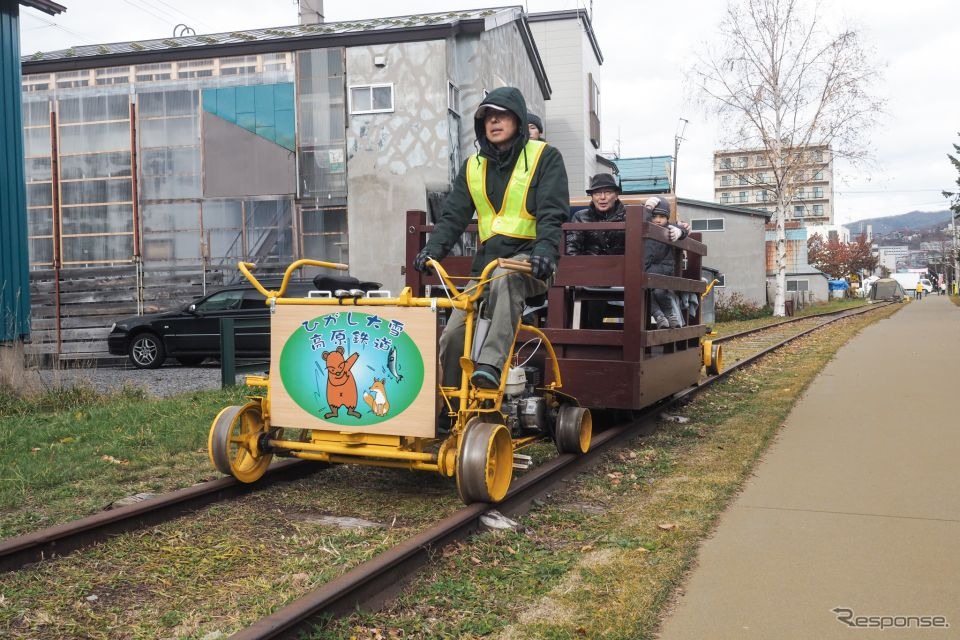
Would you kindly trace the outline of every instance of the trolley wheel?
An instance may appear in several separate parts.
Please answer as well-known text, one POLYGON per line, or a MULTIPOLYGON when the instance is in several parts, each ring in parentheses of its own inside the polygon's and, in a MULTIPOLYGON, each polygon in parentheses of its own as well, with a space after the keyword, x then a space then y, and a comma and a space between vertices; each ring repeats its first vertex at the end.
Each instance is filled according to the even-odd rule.
POLYGON ((257 444, 258 438, 266 432, 259 403, 251 402, 241 406, 231 406, 222 410, 214 420, 208 438, 208 454, 213 465, 222 473, 231 475, 238 480, 245 483, 252 483, 262 477, 271 463, 273 455, 260 452, 257 444))
POLYGON ((511 483, 513 464, 513 445, 509 429, 500 424, 482 422, 478 420, 469 422, 462 437, 457 458, 456 477, 458 492, 465 504, 476 502, 497 502, 503 499, 511 483))
POLYGON ((722 345, 716 344, 712 341, 704 341, 703 348, 704 364, 708 375, 717 375, 721 373, 723 369, 723 362, 722 345))
POLYGON ((558 452, 580 454, 586 453, 590 447, 592 435, 592 417, 590 411, 586 408, 570 405, 563 405, 560 409, 558 414, 555 432, 555 441, 558 452))

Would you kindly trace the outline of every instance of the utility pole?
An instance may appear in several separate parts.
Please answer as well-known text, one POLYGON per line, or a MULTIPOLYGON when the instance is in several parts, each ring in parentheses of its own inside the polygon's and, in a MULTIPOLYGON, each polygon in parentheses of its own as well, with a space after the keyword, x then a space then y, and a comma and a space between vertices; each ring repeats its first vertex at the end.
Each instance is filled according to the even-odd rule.
POLYGON ((680 117, 678 124, 677 131, 675 134, 675 144, 673 160, 673 167, 671 183, 671 192, 676 195, 677 168, 678 160, 678 154, 681 141, 684 140, 683 135, 686 125, 689 121, 687 119, 680 117))

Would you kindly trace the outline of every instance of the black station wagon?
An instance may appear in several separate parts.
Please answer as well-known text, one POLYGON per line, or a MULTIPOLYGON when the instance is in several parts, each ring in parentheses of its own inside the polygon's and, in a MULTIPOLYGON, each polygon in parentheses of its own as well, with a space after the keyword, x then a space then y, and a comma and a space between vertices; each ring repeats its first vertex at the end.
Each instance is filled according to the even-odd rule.
MULTIPOLYGON (((263 319, 263 327, 237 327, 235 345, 237 358, 269 358, 269 309, 266 305, 264 296, 250 285, 238 285, 219 290, 177 310, 124 318, 114 324, 107 340, 109 352, 115 355, 127 355, 134 367, 145 369, 159 368, 169 356, 186 365, 197 365, 208 357, 220 358, 220 320, 224 318, 243 319, 263 319)), ((305 297, 313 287, 308 283, 291 283, 284 295, 305 297)))

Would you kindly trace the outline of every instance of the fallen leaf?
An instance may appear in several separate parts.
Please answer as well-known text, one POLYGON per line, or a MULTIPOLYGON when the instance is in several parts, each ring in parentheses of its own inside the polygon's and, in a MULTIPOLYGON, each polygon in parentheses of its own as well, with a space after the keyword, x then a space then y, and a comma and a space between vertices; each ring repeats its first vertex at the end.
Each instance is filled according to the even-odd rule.
POLYGON ((128 460, 121 460, 109 455, 104 455, 100 458, 103 460, 110 463, 120 465, 124 465, 128 464, 128 460))
POLYGON ((594 547, 591 545, 585 545, 580 548, 580 552, 583 553, 591 551, 594 547))
POLYGON ((478 566, 482 564, 482 561, 474 556, 470 556, 470 560, 473 564, 478 566))
POLYGON ((657 525, 658 528, 665 531, 669 531, 677 529, 678 525, 674 523, 663 523, 657 525))
POLYGON ((511 547, 509 545, 506 549, 506 551, 512 555, 516 555, 517 553, 518 552, 511 547))

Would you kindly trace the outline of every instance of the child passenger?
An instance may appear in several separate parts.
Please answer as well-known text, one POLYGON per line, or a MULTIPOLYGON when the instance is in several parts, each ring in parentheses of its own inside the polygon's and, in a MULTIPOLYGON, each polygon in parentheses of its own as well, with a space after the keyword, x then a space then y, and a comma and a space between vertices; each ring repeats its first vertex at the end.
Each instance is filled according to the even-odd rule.
MULTIPOLYGON (((675 292, 663 289, 652 289, 650 299, 651 313, 658 329, 682 327, 679 301, 675 292)), ((645 272, 675 276, 675 250, 673 246, 651 239, 645 239, 645 272)), ((686 237, 689 231, 683 226, 669 223, 669 203, 660 197, 654 196, 647 199, 644 204, 646 216, 656 225, 668 227, 669 238, 674 242, 686 237)))

